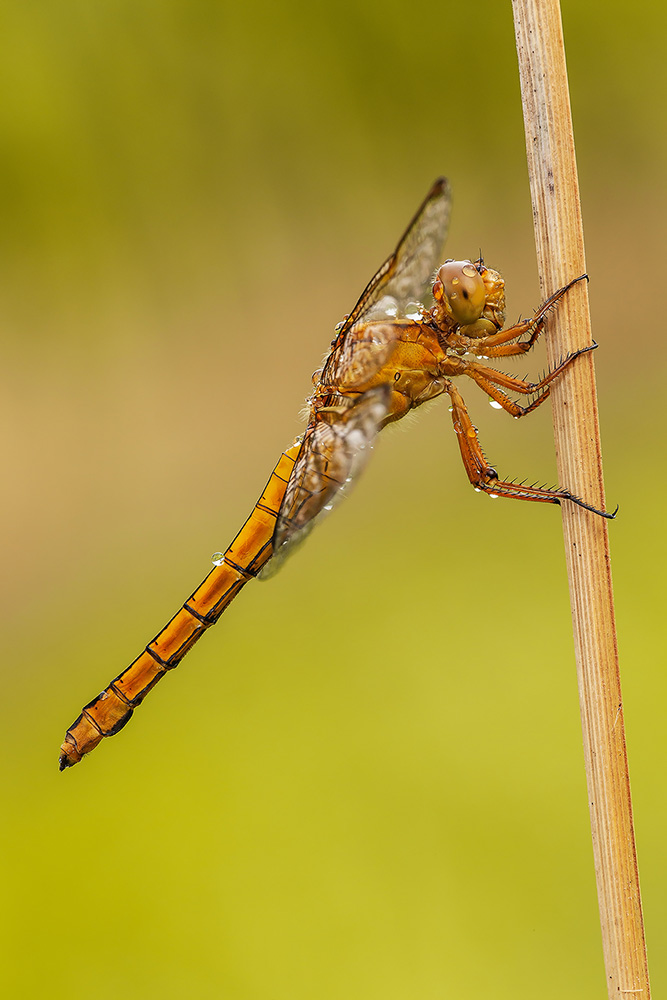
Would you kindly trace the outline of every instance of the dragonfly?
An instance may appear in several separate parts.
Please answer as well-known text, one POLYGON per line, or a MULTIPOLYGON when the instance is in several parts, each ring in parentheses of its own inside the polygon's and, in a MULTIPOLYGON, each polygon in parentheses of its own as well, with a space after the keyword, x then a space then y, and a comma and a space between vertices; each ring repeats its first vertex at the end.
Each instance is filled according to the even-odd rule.
POLYGON ((249 580, 270 574, 345 492, 366 464, 378 431, 437 396, 447 395, 465 472, 475 489, 494 497, 557 504, 567 501, 607 518, 616 515, 592 506, 564 488, 548 488, 502 479, 486 458, 455 378, 466 377, 486 393, 492 404, 518 419, 534 411, 547 400, 552 382, 581 355, 595 348, 595 343, 572 352, 535 383, 514 377, 486 364, 488 360, 526 354, 534 347, 553 308, 584 275, 577 277, 551 295, 529 318, 505 328, 505 284, 500 273, 479 260, 443 260, 451 206, 450 184, 442 177, 434 183, 393 252, 369 282, 351 313, 338 325, 323 367, 314 373, 305 433, 282 453, 248 519, 225 552, 214 554, 212 570, 167 624, 130 665, 84 708, 67 732, 60 752, 60 770, 73 766, 105 739, 118 733, 157 683, 180 663, 184 656, 218 619, 249 580))

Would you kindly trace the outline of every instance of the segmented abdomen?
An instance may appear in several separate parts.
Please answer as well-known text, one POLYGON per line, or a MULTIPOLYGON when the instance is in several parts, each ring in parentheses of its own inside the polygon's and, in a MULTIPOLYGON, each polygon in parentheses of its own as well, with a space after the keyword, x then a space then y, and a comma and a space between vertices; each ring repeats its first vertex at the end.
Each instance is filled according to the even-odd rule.
POLYGON ((223 557, 177 613, 147 646, 140 656, 109 684, 107 688, 84 708, 81 715, 68 730, 61 748, 60 770, 76 764, 105 737, 114 735, 127 724, 135 709, 164 675, 178 665, 184 656, 210 626, 214 624, 248 580, 256 576, 273 554, 272 541, 276 519, 300 445, 296 443, 284 452, 249 517, 223 557))

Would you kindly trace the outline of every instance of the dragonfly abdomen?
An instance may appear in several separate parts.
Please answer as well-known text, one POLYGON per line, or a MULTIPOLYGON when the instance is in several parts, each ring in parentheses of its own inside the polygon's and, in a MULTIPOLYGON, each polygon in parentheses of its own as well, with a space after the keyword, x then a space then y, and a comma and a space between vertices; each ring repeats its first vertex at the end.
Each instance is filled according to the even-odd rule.
POLYGON ((256 577, 273 553, 273 537, 276 519, 300 445, 296 443, 282 454, 262 494, 242 528, 221 559, 176 614, 136 659, 84 708, 80 716, 68 730, 61 748, 60 770, 74 765, 99 744, 104 737, 115 735, 129 722, 134 710, 164 675, 175 667, 209 627, 217 621, 248 580, 256 577))

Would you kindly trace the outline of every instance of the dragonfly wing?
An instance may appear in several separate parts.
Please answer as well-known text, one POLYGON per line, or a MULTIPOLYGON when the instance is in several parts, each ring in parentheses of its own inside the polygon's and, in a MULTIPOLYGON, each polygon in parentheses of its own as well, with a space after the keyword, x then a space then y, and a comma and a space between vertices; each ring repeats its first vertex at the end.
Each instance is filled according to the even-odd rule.
MULTIPOLYGON (((355 348, 349 344, 361 330, 387 327, 393 320, 412 316, 420 305, 428 306, 433 277, 436 267, 442 262, 449 221, 451 200, 450 188, 446 179, 441 178, 434 184, 399 242, 395 251, 383 264, 368 284, 354 308, 339 330, 322 373, 322 384, 331 385, 347 382, 348 367, 355 348)), ((387 355, 380 350, 376 353, 368 352, 363 359, 367 379, 385 362, 387 355)))
MULTIPOLYGON (((448 182, 441 177, 432 187, 392 254, 370 281, 353 310, 340 327, 319 378, 314 396, 322 398, 330 387, 339 396, 363 387, 387 361, 405 325, 395 320, 421 319, 421 309, 427 304, 434 272, 442 258, 450 214, 450 191, 448 182)), ((306 431, 279 513, 273 538, 273 556, 262 576, 272 575, 288 551, 310 531, 316 518, 329 508, 345 484, 351 481, 367 461, 372 442, 388 412, 391 389, 384 384, 362 392, 352 406, 342 409, 324 407, 315 413, 306 431)))
POLYGON ((325 385, 330 384, 340 391, 354 390, 364 385, 388 360, 397 342, 401 328, 396 322, 385 322, 358 323, 351 329, 338 350, 335 360, 330 365, 328 359, 322 381, 325 385))
POLYGON ((325 511, 329 510, 342 491, 361 471, 370 457, 373 442, 388 411, 390 394, 389 386, 378 386, 366 391, 348 408, 316 418, 309 424, 286 489, 277 520, 273 540, 274 555, 262 576, 266 578, 274 573, 294 547, 302 541, 325 511))

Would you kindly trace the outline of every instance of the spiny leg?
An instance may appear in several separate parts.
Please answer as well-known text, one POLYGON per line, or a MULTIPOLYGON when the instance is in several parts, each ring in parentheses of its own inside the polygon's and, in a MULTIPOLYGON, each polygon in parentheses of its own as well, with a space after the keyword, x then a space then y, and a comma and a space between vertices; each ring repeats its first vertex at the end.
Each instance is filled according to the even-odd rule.
POLYGON ((568 500, 583 508, 610 519, 615 517, 616 511, 610 513, 600 510, 587 504, 566 490, 536 487, 498 479, 498 472, 490 465, 483 452, 475 428, 472 423, 463 398, 452 382, 445 386, 452 402, 452 418, 462 457, 463 463, 471 483, 476 489, 487 493, 492 496, 504 496, 509 498, 536 502, 560 504, 564 500, 568 500))
POLYGON ((469 377, 508 413, 517 418, 536 410, 549 397, 549 385, 562 373, 564 369, 581 355, 596 348, 595 341, 592 345, 571 353, 536 383, 516 378, 508 374, 477 363, 459 359, 448 358, 446 367, 447 375, 465 375, 469 377), (536 395, 528 406, 520 405, 506 395, 503 389, 526 395, 536 395))
POLYGON ((525 320, 488 337, 470 341, 469 352, 478 356, 491 358, 524 354, 532 348, 543 330, 548 313, 571 287, 588 276, 584 274, 574 279, 554 293, 542 304, 531 319, 525 320), (509 343, 528 333, 528 339, 517 343, 509 343))

